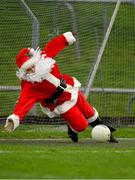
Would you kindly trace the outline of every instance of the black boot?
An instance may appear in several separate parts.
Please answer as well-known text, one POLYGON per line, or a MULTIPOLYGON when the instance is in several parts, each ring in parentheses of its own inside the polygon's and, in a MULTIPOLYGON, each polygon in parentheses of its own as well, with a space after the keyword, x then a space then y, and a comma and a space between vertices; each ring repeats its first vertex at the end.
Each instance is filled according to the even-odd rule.
POLYGON ((114 137, 112 133, 115 131, 116 131, 116 129, 112 127, 108 126, 106 126, 110 129, 111 133, 111 134, 109 142, 112 143, 118 143, 118 140, 114 137))
MULTIPOLYGON (((112 133, 115 131, 116 131, 116 129, 107 125, 106 126, 110 129, 111 133, 111 134, 109 142, 112 143, 118 143, 118 140, 114 137, 112 133)), ((89 123, 90 126, 91 124, 91 127, 95 127, 97 125, 103 124, 100 118, 99 117, 93 122, 89 123)), ((104 123, 104 125, 105 125, 105 124, 104 123)))
POLYGON ((68 126, 68 135, 70 139, 74 142, 78 142, 78 134, 72 130, 69 126, 68 124, 67 128, 68 126))
POLYGON ((118 141, 113 135, 111 131, 111 134, 109 142, 112 143, 118 143, 118 141))

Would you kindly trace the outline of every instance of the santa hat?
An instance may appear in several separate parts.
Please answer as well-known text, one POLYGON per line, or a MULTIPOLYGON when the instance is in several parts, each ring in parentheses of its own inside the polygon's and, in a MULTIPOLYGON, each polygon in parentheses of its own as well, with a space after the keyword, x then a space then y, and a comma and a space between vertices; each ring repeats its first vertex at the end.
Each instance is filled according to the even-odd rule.
POLYGON ((34 57, 35 51, 34 49, 24 48, 18 53, 18 54, 16 58, 16 63, 19 69, 20 70, 24 71, 33 65, 36 64, 37 60, 38 59, 34 57), (28 54, 33 55, 33 57, 29 57, 28 54))

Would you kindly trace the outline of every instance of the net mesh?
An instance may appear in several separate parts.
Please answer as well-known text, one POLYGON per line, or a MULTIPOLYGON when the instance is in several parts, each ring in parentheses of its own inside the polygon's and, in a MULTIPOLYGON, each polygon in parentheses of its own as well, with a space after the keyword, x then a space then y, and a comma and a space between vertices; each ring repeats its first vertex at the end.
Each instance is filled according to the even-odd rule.
MULTIPOLYGON (((16 70, 15 57, 22 47, 31 47, 33 42, 32 39, 39 40, 39 45, 41 49, 49 40, 58 35, 68 31, 72 31, 76 33, 77 41, 75 45, 67 47, 55 58, 61 70, 61 73, 66 73, 76 77, 82 84, 82 91, 85 91, 100 49, 116 5, 116 3, 110 1, 109 3, 103 1, 99 2, 93 1, 86 2, 80 1, 76 2, 72 1, 71 2, 61 1, 43 1, 27 0, 25 1, 33 14, 37 19, 39 23, 39 37, 33 34, 32 28, 34 25, 31 18, 23 7, 21 2, 16 0, 1 0, 0 13, 0 40, 0 91, 0 115, 5 117, 12 113, 13 108, 19 95, 20 82, 16 77, 16 70)), ((117 117, 127 124, 132 124, 134 121, 134 114, 135 110, 134 101, 134 93, 124 93, 125 88, 134 90, 135 85, 134 76, 134 63, 135 57, 134 57, 135 35, 135 16, 134 5, 131 3, 121 3, 118 13, 116 18, 108 41, 95 78, 93 82, 92 88, 101 88, 100 93, 91 89, 87 100, 97 109, 101 117, 107 119, 111 118, 115 123, 115 118, 117 117), (115 92, 111 91, 107 93, 104 88, 121 88, 124 92, 115 92), (126 122, 124 117, 127 117, 126 122)), ((46 122, 48 124, 51 122, 60 123, 59 118, 50 120, 42 113, 38 103, 27 115, 32 123, 38 121, 38 123, 46 122)))

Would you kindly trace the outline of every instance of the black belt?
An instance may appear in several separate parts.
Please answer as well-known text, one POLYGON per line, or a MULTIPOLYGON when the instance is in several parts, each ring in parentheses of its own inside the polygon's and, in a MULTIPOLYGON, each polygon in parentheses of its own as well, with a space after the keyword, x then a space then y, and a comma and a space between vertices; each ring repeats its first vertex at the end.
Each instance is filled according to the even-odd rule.
POLYGON ((63 77, 62 78, 60 81, 60 85, 56 88, 56 92, 49 98, 48 97, 45 101, 50 104, 50 103, 54 103, 63 92, 65 88, 66 89, 67 86, 63 77))

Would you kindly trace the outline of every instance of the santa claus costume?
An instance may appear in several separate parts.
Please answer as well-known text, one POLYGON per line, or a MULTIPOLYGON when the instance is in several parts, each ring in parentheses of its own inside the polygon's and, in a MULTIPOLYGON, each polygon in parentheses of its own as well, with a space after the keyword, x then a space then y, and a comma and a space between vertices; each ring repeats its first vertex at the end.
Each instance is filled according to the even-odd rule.
POLYGON ((21 90, 19 99, 14 109, 13 114, 7 117, 7 123, 10 118, 14 124, 14 129, 18 127, 20 123, 28 112, 33 106, 35 103, 39 102, 41 106, 43 112, 51 118, 55 117, 56 115, 60 115, 69 125, 70 128, 75 132, 79 132, 83 131, 87 128, 88 124, 97 121, 98 116, 98 112, 90 105, 83 95, 79 89, 81 87, 81 83, 77 79, 66 74, 61 74, 59 69, 54 59, 57 54, 68 45, 72 45, 76 40, 74 36, 71 32, 67 32, 61 35, 60 35, 48 42, 45 46, 42 51, 39 49, 36 50, 27 48, 23 48, 18 54, 16 58, 16 63, 19 69, 17 72, 17 76, 21 81, 21 90), (35 65, 35 73, 27 74, 25 71, 33 65, 35 65), (51 103, 47 100, 52 100, 52 103, 51 103))

